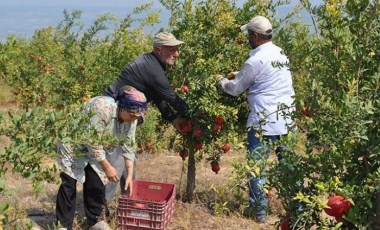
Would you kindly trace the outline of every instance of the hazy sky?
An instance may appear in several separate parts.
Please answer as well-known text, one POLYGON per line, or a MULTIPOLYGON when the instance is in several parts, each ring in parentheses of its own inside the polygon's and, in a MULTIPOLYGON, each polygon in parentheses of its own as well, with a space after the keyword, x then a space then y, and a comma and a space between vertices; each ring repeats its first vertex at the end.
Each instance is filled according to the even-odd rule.
POLYGON ((39 6, 37 5, 50 6, 129 6, 136 6, 142 3, 149 2, 154 2, 159 3, 159 1, 157 0, 0 0, 0 5, 34 5, 39 6))
MULTIPOLYGON (((34 33, 35 29, 40 28, 44 28, 51 25, 57 25, 63 18, 63 10, 66 9, 70 12, 74 9, 82 10, 82 18, 86 25, 91 25, 99 13, 109 12, 116 13, 120 18, 132 12, 133 8, 144 3, 153 2, 153 10, 161 9, 161 19, 164 26, 168 20, 169 16, 159 0, 0 0, 0 41, 5 39, 8 34, 16 34, 25 35, 29 37, 34 33)), ((324 0, 310 0, 314 4, 322 2, 324 0)), ((246 0, 237 0, 238 5, 242 5, 246 0)), ((291 0, 293 5, 300 0, 291 0)))
MULTIPOLYGON (((42 6, 62 6, 66 7, 79 6, 108 7, 134 7, 147 2, 153 2, 155 7, 162 7, 161 3, 157 0, 0 0, 0 6, 15 6, 20 5, 27 6, 25 5, 42 6)), ((311 0, 311 4, 320 4, 324 0, 311 0)), ((298 0, 291 0, 291 6, 300 1, 298 0)), ((247 0, 237 0, 239 6, 247 0)))
POLYGON ((152 9, 160 9, 164 12, 161 13, 161 19, 164 23, 168 20, 168 16, 164 15, 165 10, 161 3, 157 0, 0 0, 0 41, 5 39, 8 34, 26 35, 28 37, 32 36, 36 28, 44 28, 51 25, 56 25, 64 18, 63 13, 64 9, 67 9, 69 13, 74 9, 82 10, 82 20, 87 25, 91 25, 95 20, 97 15, 107 12, 111 12, 121 17, 131 13, 133 8, 147 2, 154 2, 152 9))

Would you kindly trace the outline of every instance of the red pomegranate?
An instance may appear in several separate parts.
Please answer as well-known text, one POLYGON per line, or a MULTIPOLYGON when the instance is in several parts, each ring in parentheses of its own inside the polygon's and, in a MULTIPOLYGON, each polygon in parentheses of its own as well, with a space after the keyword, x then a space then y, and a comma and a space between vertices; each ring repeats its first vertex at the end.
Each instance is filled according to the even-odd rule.
POLYGON ((220 125, 225 122, 224 118, 222 116, 218 115, 214 118, 215 123, 220 125))
POLYGON ((290 224, 290 220, 289 216, 287 216, 281 221, 280 226, 280 230, 291 230, 290 224))
POLYGON ((199 151, 203 149, 203 144, 199 142, 197 142, 196 144, 195 142, 194 149, 197 151, 199 151))
POLYGON ((218 162, 216 161, 212 161, 211 164, 211 168, 214 173, 215 171, 215 175, 216 173, 217 175, 220 170, 220 167, 218 162))
POLYGON ((324 208, 324 211, 329 215, 335 217, 338 222, 342 221, 342 216, 351 208, 351 204, 347 199, 342 196, 338 195, 336 195, 330 197, 327 204, 329 206, 326 208, 324 208))
POLYGON ((189 90, 187 85, 183 85, 181 88, 181 90, 183 93, 187 93, 189 90))
POLYGON ((193 133, 193 136, 197 138, 201 137, 203 134, 202 130, 198 129, 195 129, 193 133))
POLYGON ((183 161, 185 161, 186 157, 188 157, 189 153, 187 149, 184 149, 180 151, 179 154, 183 161))
POLYGON ((229 151, 230 151, 231 147, 232 146, 228 143, 227 143, 223 145, 222 148, 223 152, 225 153, 229 151))
POLYGON ((215 124, 214 129, 215 132, 220 132, 222 128, 222 125, 218 124, 215 124))
POLYGON ((181 132, 185 134, 190 132, 192 127, 191 128, 191 123, 189 122, 185 122, 180 128, 181 132))

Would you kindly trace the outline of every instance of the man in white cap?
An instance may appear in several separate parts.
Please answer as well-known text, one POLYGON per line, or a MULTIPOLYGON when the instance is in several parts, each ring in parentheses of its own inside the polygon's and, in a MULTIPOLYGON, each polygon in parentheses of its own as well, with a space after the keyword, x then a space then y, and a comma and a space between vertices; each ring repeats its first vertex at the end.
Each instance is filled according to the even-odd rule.
MULTIPOLYGON (((273 30, 270 21, 265 17, 261 16, 257 16, 241 27, 241 30, 247 34, 249 43, 252 48, 248 58, 234 79, 221 78, 217 81, 219 89, 233 96, 237 96, 246 91, 250 109, 247 122, 248 142, 248 160, 266 160, 271 149, 272 145, 282 137, 287 135, 293 125, 290 115, 293 111, 294 93, 291 74, 288 65, 289 61, 287 57, 283 54, 283 50, 272 43, 273 30), (263 137, 259 138, 257 133, 262 133, 263 137)), ((254 177, 250 176, 249 181, 249 187, 250 195, 249 199, 250 207, 255 208, 257 221, 261 223, 265 223, 267 204, 267 199, 263 187, 265 183, 265 178, 260 176, 254 177)), ((279 159, 282 159, 281 151, 284 151, 284 146, 280 146, 275 149, 279 159)))
MULTIPOLYGON (((104 95, 108 96, 115 97, 120 87, 127 85, 134 87, 139 91, 145 94, 148 102, 152 101, 156 105, 164 119, 172 123, 176 129, 180 131, 180 125, 190 118, 189 111, 189 105, 175 93, 169 81, 166 72, 167 65, 174 65, 180 54, 179 49, 179 45, 183 44, 184 42, 177 39, 173 34, 166 32, 160 32, 155 35, 153 43, 153 51, 142 55, 138 57, 127 65, 121 72, 117 79, 104 91, 104 95)), ((113 199, 116 185, 115 183, 108 183, 106 189, 106 200, 109 201, 113 199)), ((122 189, 122 193, 124 186, 121 182, 122 189)), ((123 179, 126 175, 123 172, 123 179)))

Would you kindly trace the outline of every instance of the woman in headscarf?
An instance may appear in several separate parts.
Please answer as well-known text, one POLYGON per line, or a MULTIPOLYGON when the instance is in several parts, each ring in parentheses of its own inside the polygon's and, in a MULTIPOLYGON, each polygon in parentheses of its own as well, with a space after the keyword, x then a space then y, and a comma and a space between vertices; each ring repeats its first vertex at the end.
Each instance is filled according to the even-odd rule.
POLYGON ((57 221, 62 228, 70 230, 72 229, 76 205, 76 185, 77 181, 83 183, 83 196, 85 213, 90 230, 99 229, 110 229, 107 223, 102 220, 106 207, 105 192, 107 183, 118 183, 123 170, 127 171, 127 176, 125 182, 125 188, 132 194, 132 178, 133 174, 136 148, 135 139, 135 134, 138 118, 145 114, 147 107, 147 102, 144 94, 132 87, 125 86, 120 89, 116 99, 106 96, 99 96, 92 98, 85 104, 84 111, 88 114, 93 114, 90 119, 90 125, 95 127, 99 134, 105 134, 115 136, 124 140, 123 144, 107 149, 100 145, 92 145, 88 143, 81 145, 82 149, 83 155, 78 157, 74 156, 73 148, 58 142, 57 149, 59 155, 58 164, 62 171, 60 175, 62 181, 57 195, 56 208, 56 213, 57 221))

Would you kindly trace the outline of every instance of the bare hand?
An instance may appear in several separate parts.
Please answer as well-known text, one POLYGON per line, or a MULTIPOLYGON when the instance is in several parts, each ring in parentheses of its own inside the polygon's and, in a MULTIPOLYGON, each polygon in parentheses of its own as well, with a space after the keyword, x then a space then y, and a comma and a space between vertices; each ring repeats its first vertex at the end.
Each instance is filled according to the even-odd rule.
POLYGON ((125 190, 128 196, 132 196, 133 188, 133 183, 132 178, 127 177, 126 179, 125 186, 125 190))
POLYGON ((117 171, 114 167, 110 166, 105 169, 105 173, 107 177, 107 178, 109 181, 117 183, 120 179, 120 178, 117 171))

